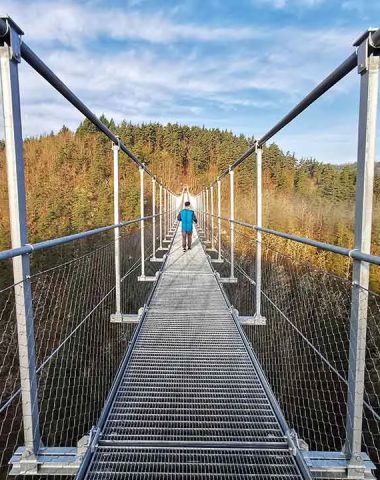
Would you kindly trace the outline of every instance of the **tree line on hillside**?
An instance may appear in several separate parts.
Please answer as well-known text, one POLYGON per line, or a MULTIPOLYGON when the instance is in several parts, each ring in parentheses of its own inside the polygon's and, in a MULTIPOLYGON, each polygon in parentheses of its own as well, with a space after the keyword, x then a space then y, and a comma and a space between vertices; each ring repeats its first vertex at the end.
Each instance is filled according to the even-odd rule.
MULTIPOLYGON (((58 133, 25 139, 24 144, 29 232, 31 242, 63 235, 111 223, 113 219, 112 187, 113 183, 111 142, 86 119, 73 132, 64 126, 58 133)), ((324 164, 313 159, 297 159, 293 153, 283 151, 273 143, 264 147, 263 159, 264 205, 264 222, 267 226, 349 246, 352 242, 352 222, 356 175, 355 165, 342 165, 324 164)), ((160 178, 173 190, 179 193, 183 185, 189 185, 194 193, 207 184, 236 160, 252 143, 254 139, 224 130, 174 124, 149 123, 137 125, 124 121, 117 125, 103 115, 100 119, 160 178)), ((138 168, 122 153, 120 159, 121 214, 123 219, 139 217, 139 195, 138 168)), ((253 156, 236 170, 236 219, 244 215, 254 224, 255 160, 253 156)), ((10 243, 4 152, 4 143, 0 148, 0 249, 8 248, 10 243)), ((380 175, 375 180, 376 209, 380 198, 380 175)), ((147 206, 150 206, 151 182, 146 176, 147 206)), ((380 232, 375 224, 374 249, 378 251, 380 232)), ((225 180, 223 204, 227 209, 228 186, 225 180)))

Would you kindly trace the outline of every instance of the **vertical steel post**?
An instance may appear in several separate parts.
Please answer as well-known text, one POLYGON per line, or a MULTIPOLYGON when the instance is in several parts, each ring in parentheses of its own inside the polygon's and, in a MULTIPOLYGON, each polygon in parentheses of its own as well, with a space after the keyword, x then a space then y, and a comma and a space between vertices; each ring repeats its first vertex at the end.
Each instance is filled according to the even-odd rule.
POLYGON ((205 241, 208 243, 210 240, 210 230, 209 232, 210 227, 209 208, 209 190, 207 186, 206 191, 206 210, 205 208, 206 214, 206 234, 205 241))
MULTIPOLYGON (((256 308, 255 317, 259 322, 262 318, 261 313, 261 289, 262 267, 262 232, 256 229, 256 256, 255 297, 256 308)), ((256 146, 256 227, 262 227, 262 149, 256 146)))
POLYGON ((206 218, 206 197, 205 190, 203 190, 202 193, 202 198, 203 216, 203 225, 204 237, 206 241, 206 238, 207 233, 206 231, 207 227, 206 218))
POLYGON ((165 187, 164 189, 164 238, 166 241, 167 231, 167 192, 165 187))
POLYGON ((161 251, 163 247, 162 241, 163 239, 163 211, 162 202, 163 188, 161 183, 159 186, 159 247, 161 251))
POLYGON ((176 223, 177 205, 177 199, 176 195, 173 195, 173 223, 174 227, 176 223))
POLYGON ((171 223, 171 212, 172 208, 171 201, 172 201, 171 194, 172 193, 168 192, 168 213, 169 231, 169 235, 170 233, 172 224, 171 223))
POLYGON ((202 196, 201 191, 198 195, 198 215, 199 227, 202 231, 203 230, 202 225, 203 214, 202 213, 202 196))
POLYGON ((222 261, 221 254, 221 181, 219 178, 217 181, 218 207, 218 261, 222 261))
POLYGON ((168 190, 168 231, 170 237, 171 221, 171 194, 168 190))
POLYGON ((173 223, 173 197, 171 193, 169 193, 170 197, 170 209, 169 213, 170 225, 170 229, 172 229, 173 223))
POLYGON ((143 220, 144 216, 144 168, 139 166, 140 176, 140 216, 142 220, 140 222, 140 231, 141 253, 141 278, 144 279, 145 277, 145 220, 143 220))
POLYGON ((173 195, 173 223, 174 227, 176 223, 177 207, 177 199, 176 195, 173 195))
POLYGON ((214 228, 214 187, 212 186, 210 187, 211 205, 211 249, 214 250, 215 250, 214 228))
POLYGON ((152 241, 153 251, 152 260, 156 260, 156 208, 156 179, 153 175, 152 180, 152 217, 153 215, 152 222, 152 241))
MULTIPOLYGON (((0 47, 1 82, 2 90, 8 190, 12 249, 22 247, 28 243, 27 230, 26 205, 22 129, 19 88, 18 65, 21 59, 20 46, 22 31, 15 25, 8 20, 9 31, 8 37, 0 47)), ((25 254, 13 258, 13 275, 15 285, 14 289, 16 310, 22 403, 24 438, 26 450, 24 457, 29 456, 32 463, 40 448, 40 436, 35 351, 32 298, 29 255, 25 254)))
POLYGON ((168 235, 170 235, 171 222, 170 221, 171 203, 170 193, 168 190, 167 195, 167 219, 168 225, 167 229, 168 231, 168 235))
POLYGON ((173 229, 174 223, 174 214, 173 216, 174 210, 174 197, 172 193, 171 196, 171 226, 173 229))
POLYGON ((233 279, 234 277, 234 253, 235 235, 234 212, 234 170, 230 167, 229 171, 230 177, 230 252, 231 262, 230 267, 231 265, 230 278, 233 279))
MULTIPOLYGON (((121 312, 121 273, 120 250, 120 227, 116 227, 114 230, 115 252, 115 285, 116 307, 116 316, 120 316, 121 312)), ((118 142, 117 144, 113 143, 112 146, 113 153, 114 187, 114 224, 119 226, 120 222, 119 195, 119 159, 120 143, 118 142)))
MULTIPOLYGON (((355 241, 354 248, 365 253, 370 253, 371 239, 375 152, 376 123, 378 90, 378 78, 380 61, 379 52, 369 52, 369 39, 368 33, 358 46, 358 61, 360 77, 360 99, 358 133, 357 168, 355 218, 355 241)), ((364 467, 361 452, 362 425, 364 386, 367 320, 369 273, 369 263, 357 260, 353 260, 350 336, 346 435, 345 452, 349 460, 348 478, 363 478, 363 471, 364 467)))

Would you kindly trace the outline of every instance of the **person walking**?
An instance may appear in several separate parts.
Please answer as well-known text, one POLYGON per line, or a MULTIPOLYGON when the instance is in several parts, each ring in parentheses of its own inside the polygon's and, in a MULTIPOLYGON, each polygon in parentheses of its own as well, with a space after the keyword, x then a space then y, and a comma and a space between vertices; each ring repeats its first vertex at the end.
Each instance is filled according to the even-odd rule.
POLYGON ((180 211, 178 215, 178 221, 180 221, 182 225, 182 237, 183 251, 186 252, 186 245, 189 250, 191 249, 192 239, 193 223, 197 223, 197 219, 193 210, 190 209, 190 202, 186 200, 185 204, 185 208, 180 211))

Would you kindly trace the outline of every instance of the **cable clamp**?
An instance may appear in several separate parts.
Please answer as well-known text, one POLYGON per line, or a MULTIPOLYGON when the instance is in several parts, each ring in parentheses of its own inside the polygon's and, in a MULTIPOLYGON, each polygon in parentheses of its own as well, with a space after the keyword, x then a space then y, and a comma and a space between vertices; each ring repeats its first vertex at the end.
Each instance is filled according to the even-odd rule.
POLYGON ((121 141, 119 136, 117 136, 116 135, 117 143, 113 142, 112 149, 115 150, 119 151, 120 149, 121 141))
POLYGON ((294 429, 290 429, 286 431, 286 437, 289 449, 289 450, 293 456, 297 456, 297 452, 300 448, 300 446, 298 436, 295 430, 294 429))
POLYGON ((90 431, 89 436, 89 444, 90 450, 92 453, 94 452, 96 447, 97 447, 98 441, 101 431, 100 429, 94 426, 93 426, 90 431))
POLYGON ((359 252, 359 249, 358 248, 354 248, 354 249, 349 250, 348 255, 351 259, 352 257, 352 253, 356 251, 359 252))
POLYGON ((33 245, 31 244, 24 244, 24 248, 25 247, 31 248, 29 249, 32 251, 28 252, 28 254, 33 252, 35 250, 33 245))

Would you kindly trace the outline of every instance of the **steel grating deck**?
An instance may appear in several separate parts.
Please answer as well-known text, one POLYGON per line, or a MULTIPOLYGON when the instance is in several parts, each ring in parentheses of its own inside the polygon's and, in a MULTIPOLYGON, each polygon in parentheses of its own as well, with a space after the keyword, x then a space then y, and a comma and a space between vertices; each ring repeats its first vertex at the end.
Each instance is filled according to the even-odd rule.
POLYGON ((239 479, 304 478, 294 456, 290 452, 282 429, 238 327, 230 311, 212 268, 195 232, 193 250, 182 253, 181 234, 177 232, 162 274, 159 280, 139 332, 85 475, 86 479, 239 479))

